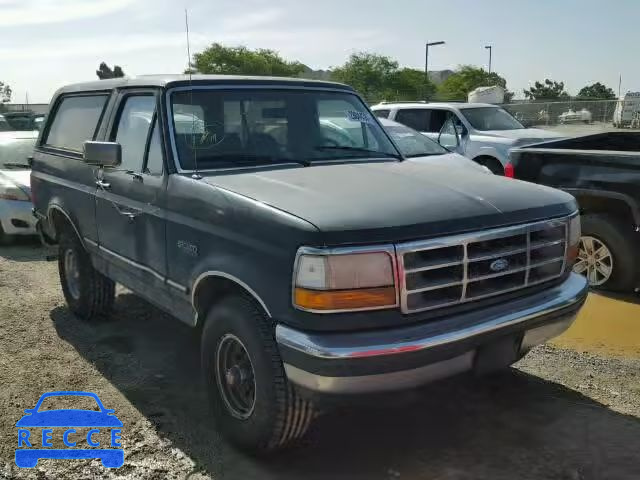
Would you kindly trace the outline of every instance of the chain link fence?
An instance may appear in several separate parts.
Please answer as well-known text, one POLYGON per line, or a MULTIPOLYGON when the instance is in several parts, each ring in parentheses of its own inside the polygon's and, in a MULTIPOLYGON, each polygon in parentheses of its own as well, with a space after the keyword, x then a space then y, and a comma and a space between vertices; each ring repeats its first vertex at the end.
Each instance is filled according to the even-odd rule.
POLYGON ((588 124, 596 123, 609 124, 614 123, 614 113, 620 100, 571 100, 559 102, 528 102, 503 104, 502 107, 508 111, 525 126, 542 126, 583 123, 588 124))

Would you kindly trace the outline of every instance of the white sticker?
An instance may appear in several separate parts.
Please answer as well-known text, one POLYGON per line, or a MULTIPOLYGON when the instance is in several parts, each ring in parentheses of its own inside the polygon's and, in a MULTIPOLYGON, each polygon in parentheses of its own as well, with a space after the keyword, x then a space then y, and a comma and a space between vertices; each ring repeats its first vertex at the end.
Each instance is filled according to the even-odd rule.
POLYGON ((366 112, 364 112, 349 110, 350 111, 346 111, 346 118, 349 120, 356 122, 367 123, 371 123, 371 119, 370 115, 366 112))

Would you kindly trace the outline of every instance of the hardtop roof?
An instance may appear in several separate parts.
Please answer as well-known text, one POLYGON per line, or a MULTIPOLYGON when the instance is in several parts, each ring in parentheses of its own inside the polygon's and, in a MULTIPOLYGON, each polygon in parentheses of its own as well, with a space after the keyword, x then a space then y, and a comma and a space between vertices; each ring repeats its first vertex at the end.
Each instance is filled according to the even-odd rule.
POLYGON ((280 77, 256 76, 221 75, 192 75, 191 78, 187 75, 166 74, 168 75, 148 75, 132 77, 125 77, 72 84, 59 89, 56 94, 98 91, 106 91, 119 88, 152 87, 168 88, 178 86, 217 84, 269 86, 273 87, 282 86, 294 86, 314 88, 330 88, 353 91, 350 86, 334 82, 298 78, 280 77))

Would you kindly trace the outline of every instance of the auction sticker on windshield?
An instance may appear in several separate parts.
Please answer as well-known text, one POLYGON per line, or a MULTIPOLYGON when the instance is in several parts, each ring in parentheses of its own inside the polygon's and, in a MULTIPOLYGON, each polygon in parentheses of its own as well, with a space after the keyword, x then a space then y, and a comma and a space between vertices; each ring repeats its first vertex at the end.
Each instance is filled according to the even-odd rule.
POLYGON ((76 391, 58 391, 43 394, 33 409, 25 409, 25 415, 15 424, 18 429, 17 448, 15 452, 15 464, 21 468, 34 468, 40 459, 100 459, 105 468, 118 468, 124 464, 124 453, 121 442, 121 429, 124 424, 114 415, 114 410, 105 408, 96 393, 76 391), (74 408, 58 408, 62 406, 74 408))

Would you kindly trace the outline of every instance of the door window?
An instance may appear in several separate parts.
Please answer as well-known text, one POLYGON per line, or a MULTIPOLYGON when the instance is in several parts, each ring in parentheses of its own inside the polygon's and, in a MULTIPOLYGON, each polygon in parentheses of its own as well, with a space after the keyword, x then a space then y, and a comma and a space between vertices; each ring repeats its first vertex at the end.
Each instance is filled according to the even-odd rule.
POLYGON ((443 126, 449 115, 449 112, 445 110, 432 110, 431 112, 429 126, 427 130, 424 130, 432 133, 436 133, 440 132, 443 126))
POLYGON ((157 117, 153 125, 152 135, 151 136, 144 173, 160 176, 163 172, 163 159, 161 141, 159 127, 157 117))
POLYGON ((390 113, 390 110, 386 109, 384 110, 377 110, 373 111, 374 115, 375 115, 380 118, 388 118, 390 113))
POLYGON ((120 168, 127 171, 141 172, 143 168, 144 155, 151 124, 155 110, 155 97, 151 95, 127 97, 121 112, 114 140, 121 145, 122 151, 122 160, 120 168))
POLYGON ((93 96, 73 96, 63 98, 52 119, 44 144, 56 148, 82 153, 84 141, 93 140, 107 99, 107 95, 95 95, 93 96))
POLYGON ((397 111, 395 119, 396 121, 416 130, 422 132, 429 131, 429 122, 431 111, 430 109, 401 109, 397 111))

